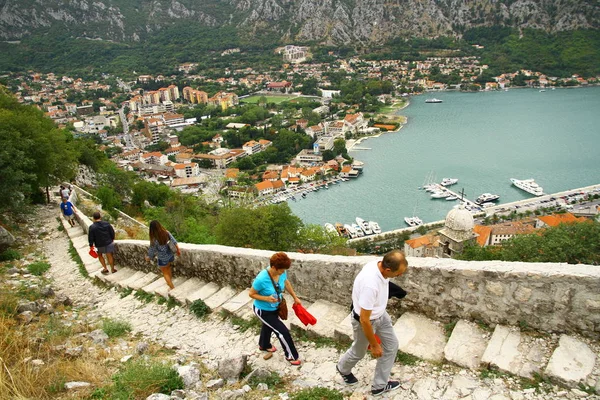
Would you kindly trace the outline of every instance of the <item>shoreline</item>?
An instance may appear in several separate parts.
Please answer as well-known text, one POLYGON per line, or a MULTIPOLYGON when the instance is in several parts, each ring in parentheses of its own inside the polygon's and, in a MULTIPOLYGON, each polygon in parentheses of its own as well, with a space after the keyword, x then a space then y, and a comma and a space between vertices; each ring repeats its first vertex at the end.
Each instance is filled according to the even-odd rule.
MULTIPOLYGON (((377 138, 384 134, 393 133, 397 133, 402 129, 404 125, 408 123, 408 119, 404 116, 404 122, 399 125, 398 129, 391 131, 381 131, 376 134, 363 136, 357 139, 351 139, 346 142, 347 143, 346 147, 348 152, 352 151, 356 146, 361 144, 365 140, 372 138, 377 138)), ((392 104, 392 111, 385 113, 378 113, 378 115, 383 115, 387 118, 397 117, 396 112, 404 109, 410 105, 410 101, 406 98, 405 104, 400 107, 395 107, 392 104)), ((357 149, 353 151, 360 151, 357 149)))

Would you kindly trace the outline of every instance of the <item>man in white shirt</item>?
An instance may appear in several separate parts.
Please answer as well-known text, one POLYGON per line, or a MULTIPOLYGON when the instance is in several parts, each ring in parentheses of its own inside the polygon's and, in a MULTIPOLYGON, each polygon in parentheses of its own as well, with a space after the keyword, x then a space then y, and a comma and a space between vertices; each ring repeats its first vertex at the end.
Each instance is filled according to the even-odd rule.
POLYGON ((346 384, 351 385, 359 382, 350 370, 362 359, 370 346, 372 355, 377 361, 371 391, 374 397, 399 388, 399 382, 388 380, 398 349, 398 340, 393 329, 391 318, 386 311, 389 291, 389 279, 404 274, 409 267, 403 251, 393 250, 385 255, 381 261, 373 261, 366 264, 355 279, 352 292, 353 308, 352 312, 353 340, 352 347, 342 356, 337 365, 337 370, 343 378, 346 384), (375 333, 382 340, 380 345, 376 339, 375 333))

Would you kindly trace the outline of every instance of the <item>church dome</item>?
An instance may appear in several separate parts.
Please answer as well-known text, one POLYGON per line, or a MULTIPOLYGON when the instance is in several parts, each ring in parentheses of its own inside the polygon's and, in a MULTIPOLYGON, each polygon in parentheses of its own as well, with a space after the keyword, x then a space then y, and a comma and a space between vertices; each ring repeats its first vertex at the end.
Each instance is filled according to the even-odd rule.
POLYGON ((474 227, 474 220, 472 215, 462 204, 455 208, 451 209, 446 217, 445 222, 445 227, 453 231, 458 232, 471 232, 474 227))

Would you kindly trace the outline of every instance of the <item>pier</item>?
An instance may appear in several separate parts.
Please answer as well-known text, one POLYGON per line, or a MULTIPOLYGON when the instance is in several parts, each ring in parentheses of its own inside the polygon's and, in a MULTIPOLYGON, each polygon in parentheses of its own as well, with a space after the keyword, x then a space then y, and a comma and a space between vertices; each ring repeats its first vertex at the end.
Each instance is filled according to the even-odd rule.
MULTIPOLYGON (((551 206, 560 206, 570 204, 570 202, 564 199, 565 196, 577 197, 577 195, 583 195, 596 193, 600 194, 600 184, 596 184, 590 186, 558 192, 553 194, 546 194, 508 203, 504 203, 484 208, 472 201, 465 198, 462 200, 473 209, 470 210, 474 217, 481 217, 492 216, 496 214, 509 214, 514 211, 524 211, 551 206)), ((401 228, 372 235, 360 238, 349 239, 347 243, 355 243, 364 240, 374 241, 381 240, 385 240, 387 235, 397 235, 417 230, 419 227, 411 227, 401 228)), ((431 229, 444 224, 446 220, 440 220, 419 225, 431 229)), ((438 185, 454 195, 460 200, 463 197, 458 193, 452 191, 445 187, 438 185)))

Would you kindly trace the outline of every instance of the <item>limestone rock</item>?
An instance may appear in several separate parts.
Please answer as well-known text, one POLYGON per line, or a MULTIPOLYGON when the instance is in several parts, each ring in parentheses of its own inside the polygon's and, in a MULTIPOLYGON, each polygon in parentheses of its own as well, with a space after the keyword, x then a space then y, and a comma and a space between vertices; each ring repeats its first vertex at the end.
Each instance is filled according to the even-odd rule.
POLYGON ((159 393, 154 393, 147 397, 146 400, 170 400, 171 398, 171 396, 165 394, 159 393))
POLYGON ((437 385, 435 379, 431 378, 424 378, 415 382, 411 390, 417 395, 418 400, 429 400, 433 398, 433 392, 437 389, 437 385))
POLYGON ((138 354, 142 354, 148 350, 149 346, 146 342, 141 342, 136 345, 136 353, 138 354))
POLYGON ((244 369, 247 363, 247 358, 246 354, 241 356, 237 357, 220 361, 218 369, 219 376, 224 379, 239 379, 240 374, 244 369))
POLYGON ((526 343, 522 338, 519 330, 500 325, 497 325, 485 351, 482 357, 482 362, 495 366, 500 369, 522 377, 530 378, 535 373, 539 372, 541 368, 540 364, 542 357, 542 351, 538 343, 526 343))
POLYGON ((240 389, 236 389, 238 390, 227 390, 222 392, 220 396, 221 399, 226 400, 231 400, 236 399, 243 398, 245 394, 244 390, 240 389))
POLYGON ((121 363, 124 363, 130 360, 133 356, 131 355, 127 355, 123 357, 120 360, 121 363))
POLYGON ((441 326, 429 319, 422 316, 411 313, 404 313, 398 320, 394 326, 394 330, 399 342, 399 350, 429 361, 440 362, 443 358, 443 354, 446 343, 446 338, 441 326))
POLYGON ((46 298, 55 296, 55 293, 51 286, 45 286, 40 290, 40 294, 44 297, 46 298))
POLYGON ((4 251, 5 250, 14 244, 16 240, 14 236, 7 230, 2 226, 0 224, 0 251, 4 251))
POLYGON ((56 306, 62 305, 65 306, 72 306, 73 304, 72 300, 67 296, 65 295, 57 295, 53 303, 55 307, 56 306))
POLYGON ((559 341, 559 345, 551 356, 545 371, 546 375, 568 385, 573 386, 586 379, 591 373, 594 367, 596 360, 596 356, 592 350, 586 344, 571 336, 566 335, 562 335, 559 341))
POLYGON ((83 346, 75 346, 77 347, 67 348, 65 351, 65 356, 70 357, 80 357, 83 352, 83 346))
POLYGON ((211 389, 217 389, 223 387, 225 383, 224 379, 213 379, 215 380, 211 380, 206 383, 206 388, 211 389))
POLYGON ((200 371, 195 363, 189 364, 191 365, 181 366, 177 367, 177 371, 179 375, 182 379, 186 388, 191 388, 195 387, 198 382, 200 382, 200 371))
POLYGON ((41 305, 37 302, 33 301, 20 301, 17 307, 17 312, 20 313, 27 311, 29 311, 35 314, 39 314, 42 310, 43 309, 41 305))
POLYGON ((108 339, 109 338, 107 334, 101 329, 98 329, 93 331, 88 334, 88 337, 92 339, 92 341, 96 344, 104 344, 108 339))
POLYGON ((71 382, 68 382, 64 384, 65 389, 67 390, 71 390, 91 386, 91 383, 87 382, 75 381, 71 382))
POLYGON ((174 397, 184 399, 186 398, 186 393, 184 390, 178 389, 171 392, 171 397, 174 397))
POLYGON ((24 324, 28 324, 34 320, 35 316, 35 314, 31 311, 24 311, 20 313, 19 313, 18 317, 24 324))

